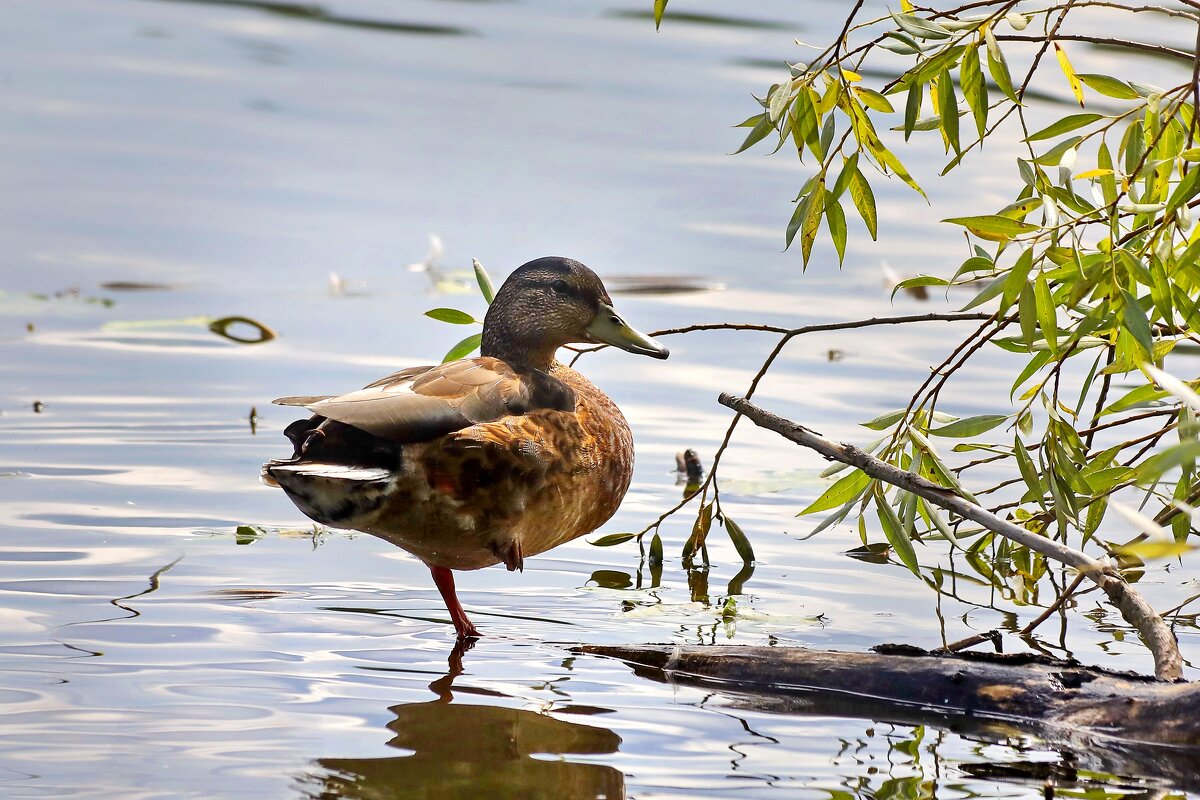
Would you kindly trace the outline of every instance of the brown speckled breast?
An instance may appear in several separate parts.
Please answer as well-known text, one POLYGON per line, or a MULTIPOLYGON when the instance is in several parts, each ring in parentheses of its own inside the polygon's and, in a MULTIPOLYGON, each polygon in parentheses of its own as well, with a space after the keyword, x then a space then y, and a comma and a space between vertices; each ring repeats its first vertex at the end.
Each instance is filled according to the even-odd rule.
POLYGON ((630 484, 633 468, 633 440, 628 425, 616 404, 579 373, 555 362, 550 373, 571 387, 576 395, 575 413, 547 409, 468 427, 432 441, 403 445, 401 472, 383 504, 359 528, 407 550, 432 565, 461 569, 476 569, 503 562, 511 569, 521 568, 523 559, 595 530, 614 514, 630 484))

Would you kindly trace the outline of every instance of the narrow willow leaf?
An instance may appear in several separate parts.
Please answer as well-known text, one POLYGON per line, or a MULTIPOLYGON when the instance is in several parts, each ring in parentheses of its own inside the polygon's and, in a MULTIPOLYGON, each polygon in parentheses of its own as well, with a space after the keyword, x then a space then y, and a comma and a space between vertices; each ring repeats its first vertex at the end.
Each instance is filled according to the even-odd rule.
POLYGON ((664 562, 664 550, 662 540, 657 531, 652 538, 649 550, 648 561, 650 568, 661 566, 664 562))
POLYGON ((1131 557, 1144 561, 1150 561, 1165 558, 1174 558, 1196 549, 1196 546, 1184 541, 1146 540, 1117 546, 1113 548, 1120 556, 1131 557))
POLYGON ((1068 81, 1073 94, 1081 107, 1085 104, 1081 81, 1071 64, 1064 48, 1056 41, 1054 44, 1055 54, 1062 70, 1068 81))
POLYGON ((1165 212, 1170 214, 1193 198, 1200 190, 1200 168, 1192 168, 1178 184, 1167 202, 1165 212))
POLYGON ((966 311, 976 307, 1002 294, 1005 288, 1008 275, 1003 273, 994 278, 966 305, 961 310, 966 311))
POLYGON ((863 426, 873 430, 880 431, 888 429, 905 417, 906 409, 900 409, 898 410, 886 413, 866 422, 860 423, 863 426))
POLYGON ((930 429, 929 433, 934 436, 963 438, 977 435, 994 429, 1009 419, 1008 415, 990 414, 964 418, 943 427, 930 429))
POLYGON ((1028 284, 1028 278, 1033 262, 1033 250, 1030 248, 1023 251, 1018 257, 1009 273, 1005 283, 1003 308, 1006 309, 1019 299, 1021 292, 1028 284))
POLYGON ((951 527, 942 516, 939 509, 934 505, 922 499, 920 502, 921 509, 933 525, 942 535, 945 538, 955 546, 962 547, 957 536, 951 527))
POLYGON ((1147 384, 1131 390, 1116 401, 1101 410, 1099 417, 1127 410, 1147 406, 1166 397, 1168 393, 1160 389, 1153 384, 1147 384))
POLYGON ((1037 315, 1037 304, 1033 286, 1027 283, 1021 289, 1018 308, 1020 328, 1022 332, 1022 336, 1027 346, 1031 348, 1037 339, 1038 320, 1037 315))
POLYGON ((886 538, 899 559, 907 568, 920 578, 919 564, 910 538, 904 530, 902 524, 889 504, 881 490, 877 488, 875 496, 875 500, 878 516, 886 538))
POLYGON ((872 148, 872 154, 880 161, 881 165, 892 171, 911 188, 928 201, 928 198, 924 191, 907 170, 901 161, 889 150, 883 147, 881 143, 873 143, 877 145, 872 148))
POLYGON ((845 213, 837 199, 830 192, 826 192, 825 205, 825 217, 827 225, 838 255, 840 266, 844 261, 847 238, 847 231, 845 213))
POLYGON ((616 533, 603 536, 598 539, 588 542, 594 546, 603 547, 614 546, 632 540, 637 535, 634 533, 616 533))
POLYGON ((1044 273, 1039 274, 1034 284, 1035 298, 1037 306, 1037 314, 1043 337, 1046 341, 1052 355, 1056 356, 1058 351, 1057 309, 1055 305, 1044 273))
POLYGON ((988 48, 988 62, 989 72, 997 85, 1006 96, 1014 103, 1021 103, 1015 94, 1009 69, 1005 58, 989 28, 986 33, 988 48))
POLYGON ((831 191, 834 198, 839 199, 842 195, 847 187, 854 172, 857 168, 859 153, 855 152, 849 158, 844 160, 842 169, 837 178, 831 191))
POLYGON ((486 302, 490 305, 494 299, 495 293, 494 285, 489 275, 486 270, 478 259, 473 258, 472 262, 477 284, 486 302))
POLYGON ((966 101, 973 114, 979 138, 983 139, 987 127, 988 107, 988 93, 987 86, 982 74, 980 54, 977 50, 968 49, 964 54, 960 67, 960 83, 966 101))
POLYGON ((937 23, 908 14, 899 14, 891 13, 892 18, 903 31, 916 38, 939 40, 951 38, 952 32, 937 23))
POLYGON ((1098 120, 1103 118, 1103 115, 1089 112, 1069 115, 1060 119, 1046 127, 1029 136, 1025 141, 1031 142, 1054 138, 1059 135, 1073 131, 1091 124, 1098 120))
POLYGON ((961 151, 959 140, 959 112, 953 82, 947 70, 943 70, 938 76, 937 81, 938 104, 941 122, 941 128, 950 146, 957 153, 961 151))
POLYGON ((1023 384, 1033 375, 1045 366, 1049 361, 1051 356, 1049 350, 1047 349, 1038 352, 1033 356, 1023 369, 1014 382, 1010 390, 1010 399, 1023 384))
POLYGON ((474 334, 463 339, 448 351, 443 360, 444 363, 458 360, 468 355, 477 349, 481 342, 482 334, 474 334))
POLYGON ((894 108, 889 100, 882 94, 866 87, 861 87, 855 86, 852 90, 856 97, 867 107, 879 112, 886 113, 894 113, 894 108))
POLYGON ((775 129, 768 114, 764 113, 747 136, 739 148, 733 153, 735 154, 743 152, 766 137, 771 132, 775 129))
POLYGON ((727 532, 738 554, 746 565, 755 562, 755 555, 751 543, 741 527, 734 521, 727 517, 723 517, 724 524, 727 532))
POLYGON ((425 312, 425 316, 438 321, 454 324, 470 324, 479 322, 470 314, 457 309, 447 308, 436 308, 425 312))
POLYGON ((906 142, 914 130, 921 111, 924 93, 922 83, 912 79, 909 84, 903 129, 906 142))
POLYGON ((1151 357, 1153 349, 1153 338, 1149 322, 1144 311, 1135 296, 1124 289, 1120 289, 1124 298, 1123 319, 1127 329, 1132 335, 1142 351, 1145 358, 1151 357))
POLYGON ((1003 242, 1022 234, 1038 231, 1038 226, 998 215, 982 215, 969 217, 949 218, 941 221, 963 226, 977 236, 984 239, 1003 242))
POLYGON ((849 191, 855 206, 864 222, 869 234, 873 240, 877 240, 878 229, 878 219, 876 203, 873 191, 865 176, 856 166, 849 182, 849 191))
POLYGON ((897 293, 915 287, 942 286, 947 286, 951 283, 943 278, 925 275, 920 275, 897 282, 893 288, 890 298, 894 300, 897 293))
POLYGON ((704 551, 705 541, 711 526, 713 510, 713 503, 710 502, 702 507, 693 526, 691 534, 685 542, 682 553, 682 557, 685 567, 689 568, 696 553, 704 551))
POLYGON ((805 266, 809 263, 811 252, 819 230, 820 221, 825 209, 824 199, 826 192, 823 184, 821 184, 811 192, 809 201, 801 227, 801 237, 802 261, 805 266))
POLYGON ((800 512, 798 516, 829 510, 856 499, 860 497, 871 481, 870 476, 858 469, 838 480, 811 504, 800 512))
POLYGON ((1136 467, 1139 483, 1144 484, 1156 482, 1169 471, 1186 463, 1195 461, 1200 455, 1200 441, 1192 440, 1173 446, 1148 458, 1136 467))
POLYGON ((1106 75, 1098 74, 1080 73, 1076 75, 1084 84, 1101 94, 1111 98, 1127 100, 1136 100, 1140 95, 1126 82, 1106 75))
POLYGON ((656 30, 659 29, 664 15, 668 0, 654 0, 653 11, 656 30))

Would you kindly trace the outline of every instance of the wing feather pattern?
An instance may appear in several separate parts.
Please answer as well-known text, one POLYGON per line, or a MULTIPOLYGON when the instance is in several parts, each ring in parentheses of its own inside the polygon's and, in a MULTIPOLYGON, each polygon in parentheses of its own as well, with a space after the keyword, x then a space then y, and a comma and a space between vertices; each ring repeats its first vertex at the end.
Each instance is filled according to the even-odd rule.
POLYGON ((574 392, 564 384, 543 372, 517 372, 504 361, 489 357, 477 357, 435 366, 409 368, 379 380, 360 390, 336 397, 284 398, 275 402, 287 405, 303 405, 314 413, 360 429, 384 439, 401 443, 425 441, 480 423, 493 422, 512 415, 520 415, 539 408, 574 410, 574 392))

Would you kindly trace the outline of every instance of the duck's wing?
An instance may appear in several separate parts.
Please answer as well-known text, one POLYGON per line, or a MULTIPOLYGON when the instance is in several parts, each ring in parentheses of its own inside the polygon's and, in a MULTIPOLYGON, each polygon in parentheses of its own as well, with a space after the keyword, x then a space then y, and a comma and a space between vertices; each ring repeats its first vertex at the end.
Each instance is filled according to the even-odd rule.
POLYGON ((350 425, 387 440, 403 443, 429 440, 477 423, 490 422, 542 408, 574 410, 574 392, 564 384, 542 372, 519 373, 501 359, 480 357, 440 365, 410 368, 381 379, 360 390, 339 396, 324 398, 283 398, 275 402, 287 405, 303 405, 316 414, 350 425))

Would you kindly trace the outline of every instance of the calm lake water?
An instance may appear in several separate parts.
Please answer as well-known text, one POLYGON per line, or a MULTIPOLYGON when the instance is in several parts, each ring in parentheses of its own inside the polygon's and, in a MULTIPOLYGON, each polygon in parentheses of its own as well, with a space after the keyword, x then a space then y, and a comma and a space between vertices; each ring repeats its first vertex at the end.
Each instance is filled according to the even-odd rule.
MULTIPOLYGON (((856 227, 842 271, 825 243, 805 275, 797 253, 782 253, 782 232, 804 172, 787 157, 733 156, 752 98, 781 74, 762 63, 803 58, 792 38, 825 43, 847 4, 676 0, 660 34, 648 18, 649 2, 338 0, 319 6, 237 0, 41 0, 0 4, 0 238, 0 774, 3 797, 640 797, 1040 797, 1045 770, 1070 758, 1030 737, 975 738, 896 722, 771 714, 732 697, 640 679, 620 662, 571 653, 571 643, 677 642, 863 649, 885 640, 932 647, 947 639, 1024 624, 1037 615, 964 578, 955 598, 938 598, 900 566, 847 558, 859 538, 848 526, 802 542, 813 523, 794 514, 823 490, 820 458, 746 426, 723 464, 725 505, 753 539, 759 561, 751 577, 717 530, 706 587, 690 580, 677 557, 692 520, 684 514, 662 526, 668 560, 657 583, 640 571, 634 545, 602 549, 579 540, 528 562, 523 575, 492 569, 459 576, 460 598, 488 636, 457 655, 446 613, 423 565, 373 537, 314 529, 279 492, 258 483, 259 464, 290 450, 280 432, 293 413, 268 405, 273 396, 352 389, 396 368, 439 358, 465 332, 420 316, 435 305, 482 309, 479 297, 404 267, 425 257, 430 232, 444 240, 446 271, 480 258, 497 277, 540 254, 571 255, 608 277, 662 275, 725 288, 677 294, 615 294, 626 316, 643 330, 725 319, 791 325, 958 307, 964 297, 888 300, 880 261, 902 274, 952 271, 964 247, 937 219, 1004 203, 1014 151, 995 146, 960 176, 939 183, 940 145, 926 137, 907 158, 928 183, 933 209, 901 187, 880 182, 881 244, 856 227), (272 343, 245 347, 212 335, 202 318, 252 316, 280 333, 272 343), (731 581, 742 583, 735 614, 722 614, 731 581)), ((708 464, 730 418, 715 395, 743 389, 774 338, 725 332, 673 338, 667 363, 607 351, 585 358, 581 367, 625 409, 639 445, 635 485, 605 533, 640 529, 678 497, 673 454, 693 446, 708 464)), ((835 437, 865 441, 859 422, 893 408, 942 356, 957 330, 930 326, 798 339, 758 394, 760 403, 835 437)), ((1036 636, 1045 651, 1144 673, 1151 662, 1122 621, 1092 594, 1036 636)), ((960 415, 993 412, 1008 392, 1000 355, 985 356, 944 405, 960 415)), ((1083 771, 1061 791, 1090 797, 1180 790, 1150 772, 1117 777, 1083 771)), ((1142 583, 1152 602, 1167 609, 1198 591, 1192 572, 1155 566, 1142 583)), ((1146 37, 1187 48, 1194 32, 1148 19, 1146 37)), ((1077 48, 1079 71, 1110 71, 1103 55, 1077 48)), ((1200 654, 1195 627, 1179 627, 1185 657, 1200 654)), ((1149 81, 1165 67, 1138 62, 1149 81)))

